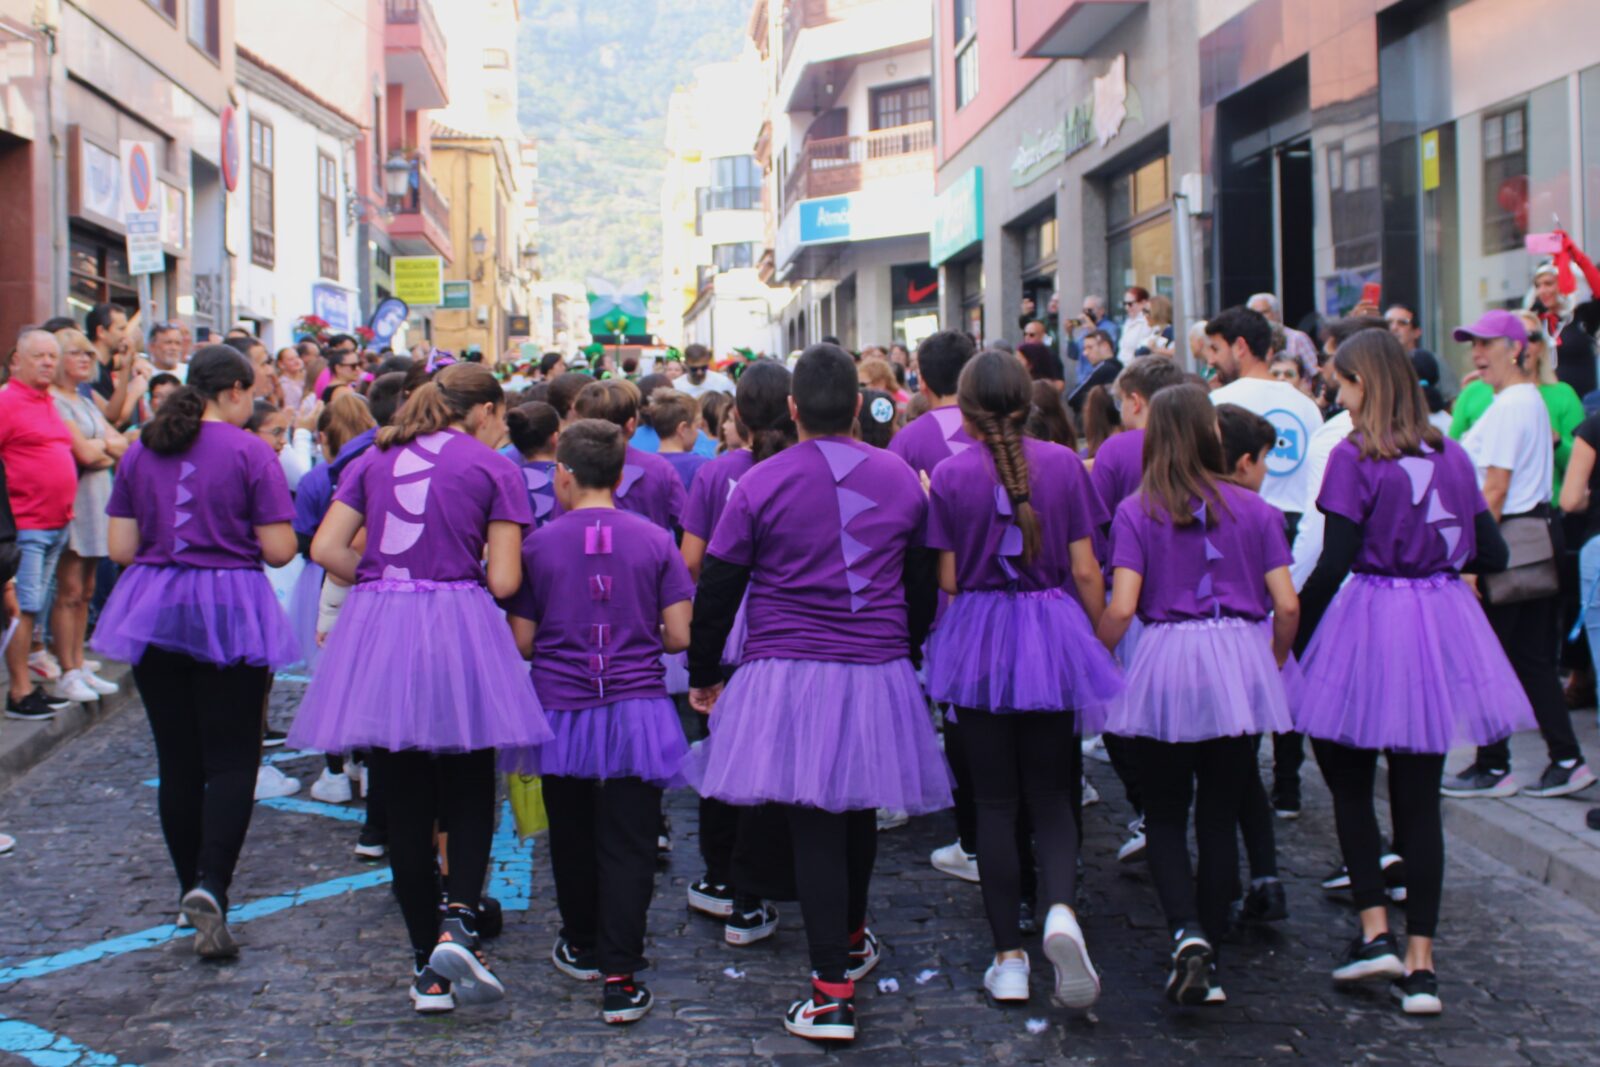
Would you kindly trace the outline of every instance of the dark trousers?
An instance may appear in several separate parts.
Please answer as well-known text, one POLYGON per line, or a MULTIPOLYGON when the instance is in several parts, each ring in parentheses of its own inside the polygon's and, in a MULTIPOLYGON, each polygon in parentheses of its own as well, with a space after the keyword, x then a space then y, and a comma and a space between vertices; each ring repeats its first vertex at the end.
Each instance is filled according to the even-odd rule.
POLYGON ((997 953, 1022 948, 1018 922, 1022 895, 1022 871, 1016 832, 1024 800, 1037 842, 1039 904, 1075 904, 1079 827, 1073 811, 1074 791, 1081 797, 1081 779, 1074 772, 1073 754, 1082 755, 1072 713, 992 714, 986 711, 962 708, 957 711, 971 774, 977 821, 977 840, 982 893, 997 953))
MULTIPOLYGON (((1396 842, 1405 842, 1407 933, 1432 939, 1437 926, 1442 888, 1444 853, 1439 789, 1445 760, 1444 755, 1386 753, 1391 814, 1396 842)), ((1377 752, 1313 739, 1315 756, 1333 796, 1337 831, 1345 863, 1350 873, 1353 896, 1358 909, 1386 906, 1387 898, 1380 862, 1382 842, 1373 801, 1377 752)))
MULTIPOLYGON (((1566 704, 1559 676, 1561 608, 1559 595, 1545 598, 1504 605, 1485 604, 1485 613, 1531 704, 1552 762, 1582 757, 1566 704)), ((1478 748, 1477 762, 1484 767, 1497 770, 1510 769, 1509 739, 1478 748)))
POLYGON ((1129 739, 1145 804, 1145 827, 1149 868, 1172 933, 1192 925, 1197 917, 1206 936, 1215 946, 1229 929, 1229 907, 1238 875, 1237 820, 1250 775, 1255 771, 1255 738, 1243 736, 1176 744, 1143 737, 1129 739), (1186 837, 1192 801, 1199 870, 1192 869, 1186 837))
MULTIPOLYGON (((972 772, 960 723, 945 716, 943 726, 946 758, 953 777, 953 806, 959 842, 965 852, 976 855, 978 851, 978 819, 972 772)), ((1022 898, 1032 903, 1037 898, 1038 876, 1033 846, 1033 830, 1028 810, 1020 810, 1014 828, 1015 845, 1020 864, 1022 898)), ((1081 748, 1075 753, 1073 766, 1075 779, 1082 780, 1082 757, 1081 748)), ((1073 811, 1081 833, 1081 789, 1073 799, 1073 811)))
POLYGON ((634 777, 597 780, 546 775, 541 782, 550 825, 549 844, 563 935, 575 947, 595 950, 598 966, 606 976, 629 975, 649 965, 643 954, 649 904, 653 893, 663 789, 634 777))
POLYGON ((806 932, 812 969, 822 982, 840 983, 846 980, 851 937, 865 925, 868 892, 877 849, 876 814, 871 810, 835 812, 799 806, 785 806, 793 839, 796 883, 806 932))
MULTIPOLYGON (((1272 808, 1260 776, 1259 764, 1253 759, 1239 814, 1239 829, 1244 841, 1251 879, 1277 877, 1275 834, 1272 808)), ((1259 737, 1251 745, 1252 756, 1259 750, 1259 737)), ((1298 765, 1294 778, 1298 784, 1298 765)), ((1301 736, 1295 733, 1294 737, 1298 743, 1301 736)))
POLYGON ((1142 797, 1138 785, 1137 776, 1129 749, 1129 740, 1112 734, 1104 733, 1102 739, 1113 770, 1123 785, 1127 799, 1137 815, 1142 815, 1144 810, 1142 797))
POLYGON ((1300 797, 1300 771, 1305 759, 1304 735, 1293 731, 1272 735, 1274 762, 1272 796, 1275 801, 1293 801, 1297 807, 1300 797))
POLYGON ((269 678, 267 668, 242 665, 219 667, 181 654, 150 646, 132 671, 152 729, 159 767, 158 809, 162 828, 182 893, 199 886, 211 891, 224 906, 253 810, 254 790, 261 752, 262 728, 261 709, 269 678))
POLYGON ((496 791, 495 753, 489 749, 458 754, 373 750, 368 757, 386 778, 385 802, 388 818, 388 846, 394 889, 414 952, 422 959, 432 952, 439 934, 441 889, 434 832, 436 827, 448 833, 446 852, 448 871, 442 886, 450 904, 477 910, 481 902, 493 838, 496 791))

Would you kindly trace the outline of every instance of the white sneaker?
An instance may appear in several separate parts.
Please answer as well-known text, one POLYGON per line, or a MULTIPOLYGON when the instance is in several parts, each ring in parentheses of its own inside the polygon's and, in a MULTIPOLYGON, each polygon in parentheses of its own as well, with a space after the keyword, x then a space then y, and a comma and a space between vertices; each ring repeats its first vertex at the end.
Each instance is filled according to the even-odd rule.
POLYGON ((345 774, 350 780, 357 795, 363 798, 367 797, 368 785, 368 768, 364 763, 360 763, 347 759, 345 763, 345 774))
POLYGON ((1082 796, 1081 807, 1086 808, 1098 803, 1101 801, 1101 797, 1097 790, 1087 778, 1082 779, 1082 796))
POLYGON ((1087 1008, 1097 1000, 1100 993, 1100 979, 1090 959, 1081 929, 1071 909, 1065 904, 1051 905, 1044 927, 1043 951, 1055 968, 1055 995, 1066 1007, 1078 1009, 1087 1008))
POLYGON ((16 842, 12 836, 5 834, 0 834, 0 856, 10 852, 15 848, 16 842))
POLYGON ((92 669, 88 667, 86 662, 85 666, 78 671, 80 678, 99 695, 104 696, 112 695, 119 692, 119 686, 101 677, 92 669))
POLYGON ((290 796, 298 792, 302 786, 299 779, 287 776, 270 764, 263 764, 259 769, 254 795, 256 800, 279 798, 290 796))
POLYGON ((81 675, 79 670, 74 669, 64 673, 54 687, 55 694, 63 699, 78 703, 92 703, 98 701, 99 695, 81 675))
POLYGON ((905 810, 880 808, 876 811, 876 827, 879 832, 887 831, 904 826, 909 821, 909 815, 905 810))
POLYGON ((975 883, 980 881, 976 854, 964 852, 959 841, 932 851, 929 860, 935 869, 957 878, 975 883))
POLYGON ((1136 862, 1142 859, 1145 853, 1147 842, 1144 826, 1144 818, 1142 815, 1127 824, 1132 836, 1118 849, 1117 858, 1119 862, 1129 863, 1136 862))
POLYGON ((1083 739, 1081 746, 1082 756, 1109 764, 1111 758, 1104 744, 1103 735, 1096 735, 1083 739))
POLYGON ((46 649, 30 652, 28 659, 29 671, 38 679, 44 681, 56 681, 62 677, 62 670, 58 660, 46 649))
POLYGON ((1026 1002, 1029 998, 1030 962, 1025 952, 1021 959, 995 960, 987 969, 984 976, 984 987, 993 999, 1000 1002, 1026 1002))
POLYGON ((352 798, 352 791, 350 779, 346 774, 335 772, 324 766, 320 775, 310 788, 310 795, 312 799, 326 803, 337 804, 348 803, 352 798))
POLYGON ((82 662, 84 670, 90 673, 98 675, 103 669, 103 665, 102 661, 86 658, 82 662))

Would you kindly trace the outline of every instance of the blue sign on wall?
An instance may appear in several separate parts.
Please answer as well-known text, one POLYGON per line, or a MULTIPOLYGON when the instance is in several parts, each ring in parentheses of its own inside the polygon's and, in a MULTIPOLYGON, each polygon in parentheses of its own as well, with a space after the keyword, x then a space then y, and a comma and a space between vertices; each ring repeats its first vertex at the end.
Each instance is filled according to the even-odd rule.
POLYGON ((852 197, 846 195, 813 200, 803 201, 799 204, 799 241, 803 243, 849 240, 852 233, 852 197))
POLYGON ((323 319, 336 331, 346 332, 352 329, 355 324, 352 312, 353 293, 338 286, 325 283, 315 283, 312 288, 312 298, 313 314, 323 319))

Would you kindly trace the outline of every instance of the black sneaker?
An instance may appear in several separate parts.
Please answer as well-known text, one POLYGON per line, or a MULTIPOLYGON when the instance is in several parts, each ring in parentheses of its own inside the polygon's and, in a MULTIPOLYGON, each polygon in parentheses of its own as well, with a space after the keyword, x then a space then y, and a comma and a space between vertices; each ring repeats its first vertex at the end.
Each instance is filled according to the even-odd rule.
POLYGON ((1204 1004, 1210 992, 1210 977, 1214 964, 1214 950, 1206 939, 1180 929, 1174 936, 1174 949, 1172 955, 1172 965, 1165 991, 1168 999, 1176 1004, 1191 1006, 1204 1004))
POLYGON ((239 949, 226 924, 227 900, 202 887, 196 887, 185 893, 181 901, 181 909, 196 932, 194 944, 197 955, 206 959, 224 959, 237 956, 239 949))
POLYGON ((824 1041, 853 1041, 856 1035, 853 981, 836 985, 813 980, 809 996, 791 1004, 785 1015, 785 1027, 788 1032, 811 1040, 824 1041))
POLYGON ((769 938, 777 931, 779 917, 778 909, 770 903, 757 900, 748 908, 739 905, 725 922, 725 939, 728 944, 738 946, 747 946, 769 938))
POLYGON ((455 1005, 450 982, 428 966, 416 971, 409 993, 415 1011, 420 1014, 436 1014, 454 1011, 455 1005))
POLYGON ((1586 789, 1595 783, 1597 777, 1580 758, 1558 762, 1552 762, 1544 772, 1537 786, 1526 787, 1521 791, 1527 796, 1549 798, 1571 795, 1586 789))
POLYGON ((478 948, 479 940, 475 932, 472 912, 463 908, 452 908, 449 915, 442 921, 439 938, 427 965, 440 976, 451 981, 458 1003, 471 1005, 492 1003, 504 998, 504 986, 488 967, 478 948))
POLYGON ((599 980, 602 976, 592 949, 579 949, 572 945, 565 937, 558 937, 551 951, 552 962, 559 971, 576 980, 585 982, 599 980))
POLYGON ((636 1022, 649 1012, 653 1003, 653 996, 643 983, 637 982, 632 975, 619 976, 609 976, 605 979, 602 1012, 602 1019, 609 1024, 622 1024, 636 1022))
POLYGON ((484 895, 477 912, 477 933, 481 940, 496 939, 503 931, 503 908, 496 898, 484 895))
POLYGON ((706 915, 718 918, 726 918, 734 914, 734 893, 730 886, 724 884, 711 882, 708 878, 703 877, 687 887, 688 907, 706 915))
POLYGON ((1593 808, 1588 811, 1586 815, 1586 823, 1591 830, 1600 831, 1600 808, 1593 808))
POLYGON ((881 961, 882 950, 881 943, 869 928, 863 927, 853 942, 849 952, 849 962, 846 974, 851 982, 863 980, 881 961))
POLYGON ((1300 817, 1302 808, 1301 795, 1298 781, 1292 782, 1275 783, 1272 795, 1272 804, 1276 817, 1285 820, 1294 820, 1300 817))
POLYGON ((1018 928, 1019 934, 1026 937, 1038 934, 1039 928, 1034 902, 1024 900, 1019 903, 1018 922, 1018 928))
POLYGON ((1346 949, 1343 962, 1331 972, 1335 982, 1346 983, 1377 978, 1399 978, 1405 975, 1396 940, 1391 933, 1385 932, 1366 942, 1359 933, 1346 949))
POLYGON ((1286 920, 1288 916, 1285 887, 1280 880, 1273 878, 1251 888, 1245 897, 1238 917, 1240 922, 1247 925, 1262 924, 1286 920))
POLYGON ((20 700, 8 696, 5 711, 5 718, 22 721, 47 721, 53 719, 58 712, 66 707, 66 703, 57 703, 47 698, 42 688, 36 687, 20 700))
POLYGON ((1506 768, 1487 768, 1475 762, 1454 775, 1446 775, 1441 783, 1441 794, 1446 797, 1459 798, 1492 797, 1509 797, 1518 793, 1518 785, 1506 768))
POLYGON ((658 830, 657 851, 657 861, 659 865, 665 866, 669 861, 672 850, 671 831, 671 820, 664 812, 661 816, 658 830))
POLYGON ((271 748, 282 747, 286 743, 287 733, 283 731, 274 730, 269 728, 265 730, 262 743, 264 748, 271 748))
POLYGON ((1442 1013, 1442 1002, 1438 994, 1438 984, 1434 971, 1419 970, 1393 980, 1390 987, 1392 996, 1406 1014, 1421 1015, 1435 1015, 1442 1013))
POLYGON ((387 848, 386 834, 364 825, 360 833, 354 852, 357 857, 368 860, 379 860, 385 856, 387 848))

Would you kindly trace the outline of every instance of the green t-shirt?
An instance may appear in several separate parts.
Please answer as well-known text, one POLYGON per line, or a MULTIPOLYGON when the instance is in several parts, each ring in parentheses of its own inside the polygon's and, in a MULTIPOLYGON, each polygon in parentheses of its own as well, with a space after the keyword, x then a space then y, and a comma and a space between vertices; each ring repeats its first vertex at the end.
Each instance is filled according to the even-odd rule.
MULTIPOLYGON (((1571 451, 1574 431, 1584 421, 1585 412, 1581 399, 1569 384, 1559 382, 1538 385, 1545 402, 1556 439, 1554 456, 1553 501, 1559 501, 1560 489, 1571 451)), ((1449 436, 1459 441, 1493 403, 1494 391, 1489 384, 1480 379, 1465 386, 1457 397, 1453 407, 1449 436)))

